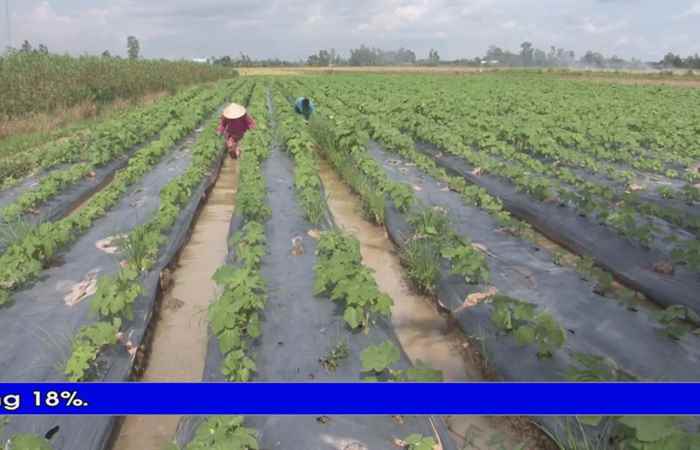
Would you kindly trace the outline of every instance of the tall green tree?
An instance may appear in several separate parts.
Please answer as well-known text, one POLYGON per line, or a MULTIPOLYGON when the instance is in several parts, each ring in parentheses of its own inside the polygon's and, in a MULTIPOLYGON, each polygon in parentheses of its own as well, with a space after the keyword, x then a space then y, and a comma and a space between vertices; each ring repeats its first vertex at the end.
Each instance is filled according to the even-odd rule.
POLYGON ((521 54, 522 62, 524 66, 529 66, 533 65, 534 54, 534 50, 533 46, 531 42, 526 41, 521 44, 521 54))
POLYGON ((140 50, 140 44, 137 38, 133 36, 129 36, 127 39, 127 51, 129 59, 135 60, 139 58, 140 50))
POLYGON ((440 57, 438 51, 434 49, 430 49, 428 57, 428 60, 431 65, 438 65, 440 61, 440 57))
POLYGON ((25 53, 31 53, 32 51, 32 46, 28 40, 24 40, 24 41, 20 49, 20 52, 25 53))

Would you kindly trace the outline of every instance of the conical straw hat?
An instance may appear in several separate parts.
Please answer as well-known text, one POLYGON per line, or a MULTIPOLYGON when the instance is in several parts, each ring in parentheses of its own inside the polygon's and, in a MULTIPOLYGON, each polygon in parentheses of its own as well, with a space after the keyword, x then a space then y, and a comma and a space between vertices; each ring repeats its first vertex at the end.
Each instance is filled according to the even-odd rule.
POLYGON ((241 105, 235 103, 231 103, 225 108, 223 112, 223 116, 228 119, 236 119, 241 117, 245 115, 246 111, 245 107, 241 105))

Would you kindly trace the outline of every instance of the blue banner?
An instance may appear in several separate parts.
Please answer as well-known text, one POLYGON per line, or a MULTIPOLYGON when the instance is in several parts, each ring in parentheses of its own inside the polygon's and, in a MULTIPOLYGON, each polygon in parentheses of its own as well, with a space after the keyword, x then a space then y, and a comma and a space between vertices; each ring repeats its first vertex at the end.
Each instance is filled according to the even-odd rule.
POLYGON ((106 415, 329 415, 333 414, 376 415, 396 414, 405 415, 657 415, 700 415, 700 383, 514 383, 494 382, 472 383, 155 383, 132 382, 122 383, 0 383, 0 415, 26 414, 59 415, 63 414, 106 415))

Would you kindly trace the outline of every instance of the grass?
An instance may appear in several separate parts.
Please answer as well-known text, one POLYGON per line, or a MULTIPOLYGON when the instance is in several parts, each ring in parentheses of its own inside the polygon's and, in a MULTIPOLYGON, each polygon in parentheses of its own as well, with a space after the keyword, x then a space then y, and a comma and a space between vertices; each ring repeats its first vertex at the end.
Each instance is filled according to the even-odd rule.
POLYGON ((431 239, 416 237, 406 242, 400 254, 400 259, 402 263, 406 268, 408 277, 415 285, 420 292, 425 293, 434 293, 438 281, 440 276, 440 265, 441 261, 440 250, 437 244, 431 239))
POLYGON ((380 225, 384 224, 385 214, 385 197, 383 192, 379 192, 373 189, 372 188, 369 182, 361 182, 360 187, 361 191, 360 194, 362 201, 362 212, 365 217, 374 223, 380 225))
POLYGON ((0 248, 6 248, 13 243, 21 240, 33 230, 34 225, 20 218, 18 218, 8 222, 0 220, 0 248))
POLYGON ((614 448, 610 444, 610 440, 614 426, 612 420, 603 420, 600 430, 595 438, 590 437, 591 433, 585 431, 583 421, 577 417, 571 418, 563 418, 563 431, 564 437, 558 438, 545 431, 560 450, 608 450, 614 448))
POLYGON ((449 219, 445 211, 439 208, 428 208, 426 207, 411 215, 408 222, 415 227, 416 234, 422 236, 432 236, 439 240, 449 238, 453 233, 450 227, 449 219))

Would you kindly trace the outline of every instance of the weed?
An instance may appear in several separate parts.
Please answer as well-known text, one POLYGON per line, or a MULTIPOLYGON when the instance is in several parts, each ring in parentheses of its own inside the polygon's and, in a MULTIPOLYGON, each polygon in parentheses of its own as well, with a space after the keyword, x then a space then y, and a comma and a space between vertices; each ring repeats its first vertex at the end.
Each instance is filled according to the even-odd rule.
POLYGON ((384 194, 373 189, 368 182, 364 182, 360 189, 360 193, 362 200, 362 210, 364 217, 378 225, 384 224, 385 216, 385 198, 384 194))
POLYGON ((158 231, 154 231, 146 224, 135 227, 126 237, 118 239, 117 245, 122 251, 126 258, 139 272, 149 270, 154 264, 158 249, 165 239, 158 231))
POLYGON ((12 243, 20 241, 30 234, 30 232, 34 229, 34 225, 20 217, 15 217, 7 221, 3 220, 0 220, 0 248, 8 248, 12 243))
POLYGON ((411 281, 415 284, 419 291, 426 293, 433 293, 440 277, 441 254, 438 246, 433 240, 426 238, 416 237, 406 242, 401 251, 400 256, 400 260, 407 270, 407 275, 411 281))
POLYGON ((415 213, 409 218, 409 223, 414 227, 416 235, 432 237, 439 239, 449 239, 453 234, 450 227, 449 219, 445 211, 439 208, 423 208, 415 213))
POLYGON ((343 360, 345 360, 349 355, 349 348, 346 340, 340 342, 330 349, 326 356, 319 360, 320 365, 329 372, 335 372, 335 371, 343 360))
POLYGON ((570 367, 565 376, 568 380, 581 382, 596 381, 633 381, 637 378, 621 370, 615 361, 597 355, 575 352, 571 356, 577 365, 570 367))

